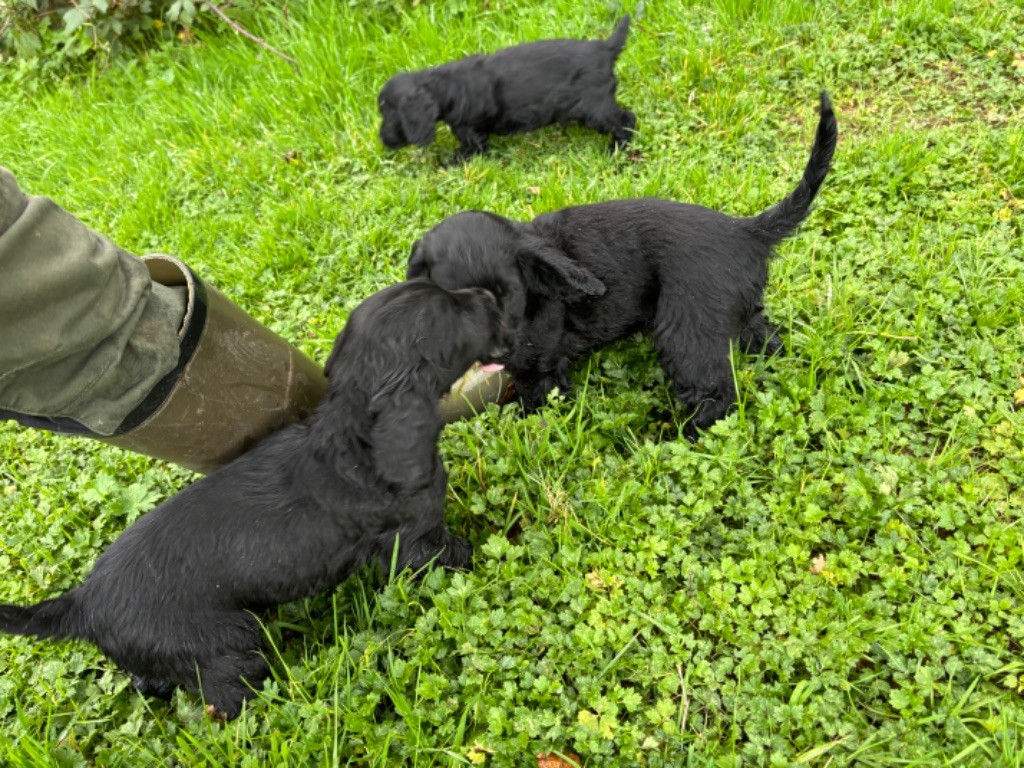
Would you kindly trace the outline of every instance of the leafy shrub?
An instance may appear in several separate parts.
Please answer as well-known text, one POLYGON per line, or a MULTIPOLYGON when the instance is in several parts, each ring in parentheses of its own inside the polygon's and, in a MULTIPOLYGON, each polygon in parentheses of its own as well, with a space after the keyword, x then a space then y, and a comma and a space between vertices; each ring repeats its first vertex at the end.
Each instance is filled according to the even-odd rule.
POLYGON ((62 0, 10 0, 0 6, 0 58, 17 61, 17 72, 63 76, 84 63, 99 58, 108 61, 126 48, 133 48, 156 40, 170 30, 191 26, 206 5, 202 0, 79 0, 73 3, 62 0))

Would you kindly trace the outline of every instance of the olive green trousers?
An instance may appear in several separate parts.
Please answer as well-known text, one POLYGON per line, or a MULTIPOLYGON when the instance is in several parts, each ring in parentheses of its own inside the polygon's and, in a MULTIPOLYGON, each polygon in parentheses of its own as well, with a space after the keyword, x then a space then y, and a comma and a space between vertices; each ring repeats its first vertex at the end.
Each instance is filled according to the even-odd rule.
POLYGON ((24 195, 10 172, 0 166, 0 418, 13 418, 27 425, 74 433, 87 431, 110 436, 132 410, 179 361, 178 333, 186 308, 185 290, 163 286, 152 281, 144 262, 88 228, 47 198, 24 195))

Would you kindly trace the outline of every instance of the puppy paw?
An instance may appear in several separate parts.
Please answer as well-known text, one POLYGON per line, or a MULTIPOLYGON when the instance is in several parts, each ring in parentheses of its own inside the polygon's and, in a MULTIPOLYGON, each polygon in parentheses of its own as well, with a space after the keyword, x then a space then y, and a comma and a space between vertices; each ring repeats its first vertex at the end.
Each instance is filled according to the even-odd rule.
POLYGON ((205 708, 205 714, 212 720, 219 722, 228 722, 237 718, 240 715, 241 709, 240 705, 237 709, 229 710, 223 710, 212 704, 207 704, 205 708))
POLYGON ((177 686, 175 684, 139 675, 132 674, 131 683, 134 689, 142 695, 155 698, 166 701, 171 698, 177 686))
POLYGON ((467 540, 450 534, 438 558, 438 564, 450 570, 471 570, 473 547, 467 540))
POLYGON ((244 689, 240 681, 230 686, 230 690, 220 690, 212 694, 216 697, 212 699, 204 694, 206 700, 205 713, 210 719, 221 722, 229 722, 239 717, 247 699, 252 695, 248 689, 244 689))

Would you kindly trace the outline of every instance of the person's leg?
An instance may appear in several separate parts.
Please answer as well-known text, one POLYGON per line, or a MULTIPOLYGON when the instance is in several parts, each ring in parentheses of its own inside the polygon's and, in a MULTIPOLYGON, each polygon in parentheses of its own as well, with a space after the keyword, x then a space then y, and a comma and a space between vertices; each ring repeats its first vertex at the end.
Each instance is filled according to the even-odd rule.
MULTIPOLYGON (((256 321, 199 278, 177 258, 155 255, 139 259, 88 228, 48 199, 23 195, 11 173, 0 167, 0 420, 13 419, 26 426, 91 437, 206 473, 231 460, 267 434, 306 415, 322 398, 326 385, 321 367, 256 321)), ((440 404, 446 421, 468 418, 491 402, 507 402, 512 382, 501 373, 485 373, 474 367, 458 382, 440 404)))
POLYGON ((201 281, 183 262, 167 256, 136 257, 90 229, 46 198, 24 196, 10 173, 0 168, 0 369, 0 419, 13 419, 27 426, 92 437, 206 473, 235 457, 267 434, 306 415, 322 398, 326 384, 321 367, 201 281))
POLYGON ((0 378, 0 409, 32 419, 55 430, 109 435, 157 383, 176 366, 179 354, 178 334, 186 309, 186 291, 152 283, 145 263, 89 230, 46 198, 24 196, 10 173, 0 167, 0 378))

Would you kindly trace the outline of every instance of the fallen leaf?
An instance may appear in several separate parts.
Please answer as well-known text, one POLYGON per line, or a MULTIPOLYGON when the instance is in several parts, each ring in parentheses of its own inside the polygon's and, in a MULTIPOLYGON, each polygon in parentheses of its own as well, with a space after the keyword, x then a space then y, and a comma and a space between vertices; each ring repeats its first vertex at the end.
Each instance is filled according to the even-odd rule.
POLYGON ((558 753, 541 753, 537 755, 537 762, 538 768, 581 768, 582 764, 582 758, 577 754, 570 752, 558 753))
POLYGON ((486 748, 477 741, 467 752, 467 757, 472 765, 483 765, 487 760, 488 756, 494 754, 493 750, 486 748))
POLYGON ((605 577, 596 570, 593 570, 586 575, 585 579, 589 586, 594 590, 613 589, 621 585, 623 581, 621 578, 613 574, 605 577))

